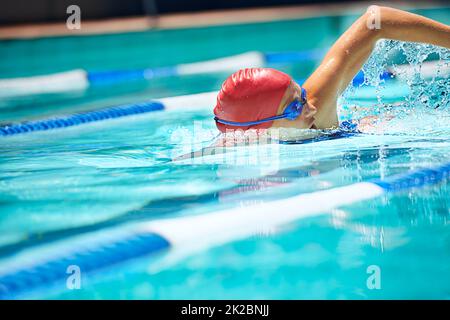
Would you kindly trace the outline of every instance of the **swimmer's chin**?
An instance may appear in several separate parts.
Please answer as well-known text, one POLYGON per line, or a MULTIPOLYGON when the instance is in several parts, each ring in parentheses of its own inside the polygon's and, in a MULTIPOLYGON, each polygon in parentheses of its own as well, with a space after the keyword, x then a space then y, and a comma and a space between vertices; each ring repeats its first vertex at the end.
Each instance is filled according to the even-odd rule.
POLYGON ((288 141, 289 140, 304 140, 314 138, 320 135, 320 130, 318 130, 314 124, 308 129, 288 128, 282 127, 276 128, 272 128, 268 129, 271 136, 276 137, 275 141, 276 140, 288 141))

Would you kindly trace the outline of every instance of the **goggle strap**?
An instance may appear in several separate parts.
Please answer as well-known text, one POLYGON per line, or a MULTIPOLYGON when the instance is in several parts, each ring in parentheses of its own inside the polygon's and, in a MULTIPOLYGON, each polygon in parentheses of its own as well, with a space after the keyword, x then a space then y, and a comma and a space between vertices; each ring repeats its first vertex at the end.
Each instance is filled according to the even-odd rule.
POLYGON ((283 115, 279 115, 271 117, 256 121, 246 122, 236 122, 224 120, 214 117, 214 120, 219 123, 232 126, 248 126, 255 125, 285 118, 288 116, 285 114, 281 114, 283 115))

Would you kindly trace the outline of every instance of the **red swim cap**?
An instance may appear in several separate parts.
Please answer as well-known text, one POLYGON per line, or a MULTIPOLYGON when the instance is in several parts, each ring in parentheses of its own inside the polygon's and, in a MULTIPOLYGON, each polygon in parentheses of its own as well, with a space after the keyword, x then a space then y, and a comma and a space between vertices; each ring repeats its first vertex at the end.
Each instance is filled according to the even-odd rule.
MULTIPOLYGON (((214 112, 215 116, 223 120, 239 122, 244 122, 255 121, 270 117, 275 116, 282 98, 291 81, 291 77, 284 73, 270 68, 251 68, 237 71, 225 80, 217 97, 217 103, 214 112)), ((263 129, 271 127, 273 121, 245 127, 230 126, 216 122, 217 128, 222 132, 229 130, 234 130, 263 129)))

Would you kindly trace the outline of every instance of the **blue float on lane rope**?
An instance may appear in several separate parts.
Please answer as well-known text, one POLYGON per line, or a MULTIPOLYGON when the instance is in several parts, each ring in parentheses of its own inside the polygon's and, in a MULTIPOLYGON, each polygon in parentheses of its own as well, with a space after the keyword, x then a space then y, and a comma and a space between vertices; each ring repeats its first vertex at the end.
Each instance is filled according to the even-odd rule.
POLYGON ((33 121, 10 125, 0 126, 0 136, 9 136, 28 132, 43 131, 57 128, 61 128, 75 126, 86 123, 122 117, 132 115, 150 112, 163 110, 165 106, 161 103, 152 101, 147 103, 130 104, 118 106, 92 111, 74 114, 72 115, 58 117, 37 121, 33 121))
POLYGON ((138 224, 132 231, 107 241, 94 242, 95 236, 88 237, 92 242, 88 247, 58 258, 54 258, 28 267, 16 268, 0 276, 0 298, 15 298, 25 293, 57 283, 67 278, 66 270, 69 265, 76 265, 84 272, 90 272, 132 259, 160 252, 171 247, 182 247, 188 245, 189 240, 197 244, 200 238, 210 246, 244 238, 254 233, 257 226, 263 222, 266 226, 275 227, 303 218, 329 211, 337 207, 377 197, 385 193, 395 192, 413 188, 418 188, 443 181, 450 177, 450 162, 433 168, 425 168, 392 176, 382 180, 373 180, 336 188, 309 193, 266 203, 215 212, 198 216, 191 216, 153 221, 138 224), (327 202, 319 201, 326 198, 327 202))

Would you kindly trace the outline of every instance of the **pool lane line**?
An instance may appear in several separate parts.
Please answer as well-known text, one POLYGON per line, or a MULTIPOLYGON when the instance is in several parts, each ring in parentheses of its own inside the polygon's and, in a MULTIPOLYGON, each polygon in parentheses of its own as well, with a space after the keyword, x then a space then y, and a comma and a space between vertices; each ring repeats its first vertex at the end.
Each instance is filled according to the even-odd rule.
POLYGON ((260 204, 215 212, 210 214, 149 222, 142 225, 142 230, 154 232, 164 237, 175 247, 181 247, 199 238, 203 239, 206 246, 221 244, 254 235, 264 233, 275 228, 299 219, 322 214, 338 207, 378 197, 384 194, 397 192, 412 188, 419 188, 446 180, 450 174, 450 162, 439 167, 419 169, 403 174, 395 175, 382 180, 378 179, 357 183, 342 187, 333 188, 260 204))
POLYGON ((110 243, 104 243, 99 246, 89 248, 83 251, 74 252, 60 259, 50 260, 46 262, 8 275, 0 276, 0 299, 10 299, 16 294, 26 291, 53 284, 59 280, 63 280, 62 285, 66 284, 64 280, 68 276, 66 272, 69 266, 77 266, 84 272, 94 271, 108 266, 134 258, 149 254, 150 252, 154 254, 168 248, 170 245, 168 241, 157 234, 151 233, 142 233, 122 238, 110 243))
POLYGON ((447 180, 450 176, 450 162, 434 168, 424 168, 392 176, 382 180, 378 179, 296 196, 281 200, 194 216, 160 220, 137 224, 118 237, 94 243, 95 236, 91 234, 87 246, 80 249, 71 248, 72 252, 58 251, 59 257, 24 267, 9 268, 7 273, 0 274, 0 299, 11 299, 40 288, 48 287, 57 283, 63 285, 67 277, 66 271, 68 266, 74 265, 79 267, 82 272, 91 272, 139 257, 161 253, 171 248, 180 248, 194 246, 198 249, 203 249, 250 237, 300 219, 319 215, 338 207, 375 198, 385 194, 431 185, 447 180))
MULTIPOLYGON (((245 194, 249 192, 265 190, 281 186, 285 187, 301 178, 311 177, 312 175, 323 174, 342 167, 345 162, 356 160, 365 164, 369 164, 379 160, 380 156, 378 148, 373 150, 358 150, 346 151, 343 155, 330 157, 319 160, 310 165, 282 169, 274 173, 251 179, 250 183, 245 180, 241 181, 235 186, 216 191, 198 195, 190 195, 164 198, 152 200, 138 209, 131 210, 122 215, 98 223, 58 230, 28 234, 26 240, 0 247, 0 259, 24 250, 58 241, 107 228, 116 227, 131 222, 137 222, 152 219, 159 219, 170 214, 191 208, 227 200, 232 196, 245 194)), ((389 148, 383 150, 383 159, 401 155, 408 154, 409 148, 389 148)), ((250 200, 262 200, 254 197, 250 200)))
POLYGON ((265 56, 262 52, 252 51, 231 56, 191 63, 160 67, 129 70, 118 70, 90 71, 82 69, 78 69, 62 72, 50 74, 26 77, 0 79, 0 97, 7 97, 31 94, 36 94, 62 92, 87 89, 88 87, 105 86, 136 81, 148 81, 153 79, 162 78, 173 76, 181 76, 222 72, 232 72, 238 69, 248 67, 262 67, 265 63, 265 56))
MULTIPOLYGON (((106 86, 111 85, 136 81, 149 81, 154 79, 170 77, 225 72, 230 73, 243 68, 258 67, 277 67, 289 64, 310 61, 319 61, 326 53, 322 48, 302 51, 272 52, 263 53, 256 51, 245 52, 240 54, 209 60, 163 67, 123 70, 90 71, 79 69, 50 74, 25 77, 0 79, 0 97, 9 97, 25 95, 64 92, 78 90, 84 90, 90 87, 106 86)), ((438 60, 425 62, 421 66, 419 72, 423 78, 433 78, 439 71, 439 75, 446 76, 450 75, 450 64, 438 60)), ((380 80, 388 80, 398 77, 404 79, 410 78, 413 73, 418 72, 412 65, 400 65, 393 68, 389 68, 379 75, 380 80)), ((365 84, 365 75, 361 69, 352 82, 354 86, 360 86, 365 84)))
POLYGON ((41 120, 24 122, 15 124, 0 126, 0 136, 8 136, 39 131, 45 131, 53 129, 64 128, 110 119, 151 112, 164 110, 164 106, 161 102, 153 101, 148 102, 122 105, 97 110, 72 114, 73 115, 62 116, 41 120))
POLYGON ((162 67, 125 70, 120 70, 90 71, 82 69, 76 69, 68 71, 50 74, 26 77, 0 79, 0 96, 8 96, 60 92, 85 89, 92 86, 104 86, 135 81, 149 81, 154 79, 170 77, 225 72, 229 73, 243 68, 271 66, 271 64, 279 65, 297 62, 312 61, 317 61, 326 53, 321 49, 314 49, 312 50, 285 52, 272 52, 264 53, 256 51, 251 51, 229 56, 208 60, 162 67))
POLYGON ((129 116, 158 111, 165 111, 177 109, 204 108, 214 105, 217 95, 217 91, 209 92, 169 97, 161 98, 149 101, 138 103, 133 103, 103 108, 91 111, 81 112, 65 115, 51 117, 40 120, 30 121, 0 125, 0 137, 12 136, 20 134, 45 131, 49 130, 65 128, 75 126, 129 116))

